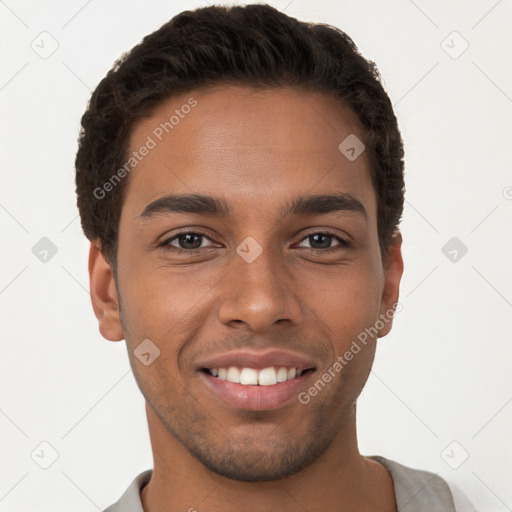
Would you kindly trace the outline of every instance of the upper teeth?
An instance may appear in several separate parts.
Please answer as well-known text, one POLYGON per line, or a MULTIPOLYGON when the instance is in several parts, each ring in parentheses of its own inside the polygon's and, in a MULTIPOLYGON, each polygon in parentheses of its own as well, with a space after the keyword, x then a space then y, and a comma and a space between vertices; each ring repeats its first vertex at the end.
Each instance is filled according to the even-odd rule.
POLYGON ((298 371, 294 368, 278 367, 280 368, 270 367, 259 370, 245 367, 241 369, 233 366, 228 368, 215 368, 209 369, 211 374, 223 380, 235 383, 239 383, 245 385, 274 385, 278 382, 285 382, 301 375, 302 370, 298 371))

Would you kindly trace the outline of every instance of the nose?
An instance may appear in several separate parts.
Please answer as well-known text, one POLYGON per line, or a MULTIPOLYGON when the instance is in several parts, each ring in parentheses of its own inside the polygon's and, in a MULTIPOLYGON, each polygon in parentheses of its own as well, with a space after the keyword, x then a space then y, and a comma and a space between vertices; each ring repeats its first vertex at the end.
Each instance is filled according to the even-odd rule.
POLYGON ((219 308, 219 318, 221 322, 232 327, 240 326, 255 333, 263 333, 273 328, 274 324, 291 327, 300 324, 303 316, 303 304, 300 297, 300 290, 291 273, 280 260, 282 256, 264 247, 262 252, 255 260, 250 263, 235 253, 233 267, 226 278, 221 291, 222 295, 222 301, 219 308))

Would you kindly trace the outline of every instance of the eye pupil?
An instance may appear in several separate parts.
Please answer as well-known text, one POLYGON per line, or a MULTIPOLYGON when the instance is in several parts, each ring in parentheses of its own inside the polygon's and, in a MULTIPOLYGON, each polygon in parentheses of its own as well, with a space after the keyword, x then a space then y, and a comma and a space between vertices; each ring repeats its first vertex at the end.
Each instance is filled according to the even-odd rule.
MULTIPOLYGON (((331 236, 318 233, 310 236, 310 239, 314 239, 314 243, 316 243, 319 241, 315 239, 318 237, 321 237, 325 239, 327 239, 327 243, 323 242, 324 247, 321 248, 323 248, 327 247, 328 249, 330 244, 330 240, 331 236)), ((319 243, 322 245, 322 242, 319 243)))
POLYGON ((192 233, 186 233, 188 234, 183 234, 178 237, 178 240, 181 247, 183 244, 191 243, 191 238, 195 237, 196 238, 196 243, 192 243, 193 247, 186 246, 181 248, 188 249, 193 249, 201 247, 200 238, 201 235, 199 235, 192 233), (198 244, 197 242, 198 240, 199 242, 198 244))

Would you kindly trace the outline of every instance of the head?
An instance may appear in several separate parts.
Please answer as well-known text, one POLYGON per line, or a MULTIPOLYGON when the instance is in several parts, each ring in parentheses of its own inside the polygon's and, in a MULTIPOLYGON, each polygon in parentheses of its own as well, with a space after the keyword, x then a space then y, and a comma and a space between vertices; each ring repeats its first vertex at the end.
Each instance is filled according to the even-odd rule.
POLYGON ((119 59, 96 88, 83 118, 76 163, 77 197, 83 230, 91 242, 90 269, 92 302, 104 338, 126 341, 133 371, 154 418, 195 457, 214 472, 239 480, 265 480, 293 474, 312 463, 326 450, 350 415, 372 365, 376 340, 391 329, 391 310, 397 302, 402 266, 398 226, 403 209, 403 145, 391 103, 382 86, 376 66, 362 56, 349 36, 332 26, 300 22, 265 4, 240 7, 215 6, 180 13, 119 59), (306 404, 296 400, 274 410, 241 410, 211 398, 200 362, 229 351, 277 349, 301 354, 311 362, 311 383, 323 376, 377 321, 379 326, 329 384, 306 404), (146 366, 137 356, 137 348, 147 339, 152 362, 146 366))

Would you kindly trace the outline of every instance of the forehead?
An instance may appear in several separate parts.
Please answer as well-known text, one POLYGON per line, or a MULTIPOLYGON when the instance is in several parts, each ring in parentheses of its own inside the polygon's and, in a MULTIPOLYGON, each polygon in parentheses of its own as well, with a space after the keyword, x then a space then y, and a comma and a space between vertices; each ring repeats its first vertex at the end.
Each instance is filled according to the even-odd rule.
MULTIPOLYGON (((349 159, 339 146, 346 141, 364 141, 363 129, 351 109, 326 94, 286 88, 257 91, 249 88, 223 85, 193 91, 170 98, 159 105, 149 117, 140 121, 133 127, 129 143, 129 154, 140 153, 130 174, 125 203, 129 203, 131 213, 140 212, 150 202, 169 193, 184 194, 197 193, 229 197, 245 211, 248 204, 259 205, 274 203, 278 207, 279 200, 293 191, 315 194, 324 193, 335 189, 358 197, 361 202, 371 203, 374 197, 370 177, 370 161, 366 150, 356 159, 349 159), (141 151, 145 146, 151 149, 141 151)), ((372 204, 366 204, 371 214, 372 204)))

